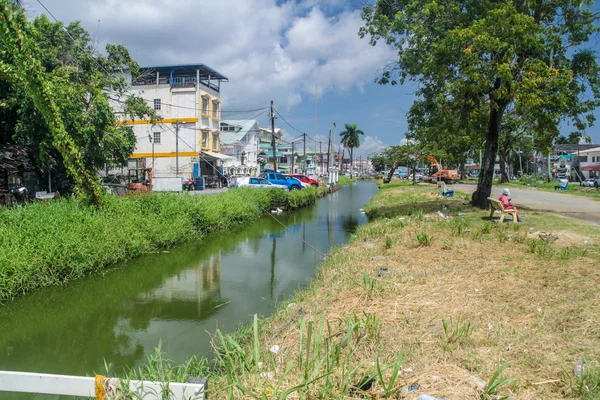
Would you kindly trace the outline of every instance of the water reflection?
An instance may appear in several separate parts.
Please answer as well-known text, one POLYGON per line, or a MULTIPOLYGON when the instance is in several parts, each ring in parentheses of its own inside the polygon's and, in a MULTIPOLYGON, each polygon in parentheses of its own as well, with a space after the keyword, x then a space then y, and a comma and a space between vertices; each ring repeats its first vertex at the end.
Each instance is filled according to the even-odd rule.
POLYGON ((374 184, 367 183, 348 187, 320 201, 314 206, 293 213, 276 215, 284 225, 267 216, 243 228, 212 236, 205 241, 191 243, 169 252, 153 254, 97 276, 80 280, 61 287, 38 291, 0 308, 0 370, 15 370, 84 375, 102 372, 105 359, 119 370, 143 361, 160 341, 171 359, 182 361, 192 355, 210 356, 209 334, 218 328, 231 332, 239 323, 249 321, 254 313, 267 315, 272 311, 269 306, 295 290, 313 276, 321 258, 310 246, 324 253, 332 246, 341 244, 367 219, 358 211, 377 192, 374 184))

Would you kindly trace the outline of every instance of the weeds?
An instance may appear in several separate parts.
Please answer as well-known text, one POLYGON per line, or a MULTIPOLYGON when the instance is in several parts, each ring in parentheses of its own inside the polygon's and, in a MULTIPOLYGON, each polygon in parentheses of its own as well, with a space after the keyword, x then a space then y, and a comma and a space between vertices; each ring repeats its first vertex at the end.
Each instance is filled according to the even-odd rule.
MULTIPOLYGON (((500 388, 516 380, 513 378, 501 378, 500 376, 505 369, 509 367, 509 364, 505 364, 496 371, 488 382, 481 397, 485 400, 497 399, 497 393, 500 388)), ((506 397, 499 396, 500 400, 501 399, 506 397)))
POLYGON ((390 237, 386 237, 385 240, 384 248, 386 249, 390 249, 392 247, 393 243, 392 239, 390 237))
POLYGON ((483 234, 487 234, 491 233, 492 228, 492 224, 490 222, 486 222, 481 226, 480 231, 483 234))
POLYGON ((363 288, 369 298, 375 292, 381 290, 381 286, 376 278, 372 277, 371 276, 367 274, 363 274, 362 288, 363 288))
POLYGON ((451 318, 449 322, 448 320, 442 319, 442 323, 444 332, 444 340, 446 344, 465 344, 469 342, 474 331, 475 327, 472 323, 467 321, 463 321, 461 317, 459 317, 455 324, 451 318))
POLYGON ((552 246, 552 241, 545 239, 529 239, 528 244, 528 252, 536 255, 541 258, 547 257, 551 255, 553 251, 552 246))
POLYGON ((596 399, 600 398, 600 367, 591 363, 586 358, 579 366, 577 373, 561 371, 562 377, 562 383, 565 388, 565 394, 569 396, 575 395, 583 399, 596 399))
POLYGON ((417 240, 419 244, 420 247, 426 247, 431 245, 433 241, 433 236, 429 236, 426 232, 421 232, 417 234, 417 240))

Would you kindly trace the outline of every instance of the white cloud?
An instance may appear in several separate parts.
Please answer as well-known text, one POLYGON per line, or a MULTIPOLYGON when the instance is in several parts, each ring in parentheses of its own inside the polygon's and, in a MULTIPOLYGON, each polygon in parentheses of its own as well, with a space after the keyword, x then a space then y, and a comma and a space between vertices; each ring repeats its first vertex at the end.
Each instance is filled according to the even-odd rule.
POLYGON ((355 155, 358 156, 362 155, 364 157, 371 154, 380 152, 387 146, 376 136, 365 136, 363 140, 361 140, 361 144, 359 148, 354 150, 355 155))
MULTIPOLYGON (((264 106, 274 99, 277 108, 284 109, 297 105, 308 97, 312 101, 317 85, 320 96, 329 91, 345 92, 355 87, 361 89, 395 55, 391 49, 382 44, 374 47, 356 35, 362 23, 359 10, 346 9, 342 0, 305 0, 297 2, 290 0, 278 5, 276 0, 222 0, 214 2, 187 0, 175 2, 171 0, 46 0, 45 4, 58 18, 68 22, 79 19, 92 36, 96 35, 98 20, 100 20, 100 38, 103 43, 123 43, 141 65, 205 63, 228 77, 231 81, 222 85, 223 109, 264 106)), ((41 11, 31 3, 29 8, 34 14, 41 11)))

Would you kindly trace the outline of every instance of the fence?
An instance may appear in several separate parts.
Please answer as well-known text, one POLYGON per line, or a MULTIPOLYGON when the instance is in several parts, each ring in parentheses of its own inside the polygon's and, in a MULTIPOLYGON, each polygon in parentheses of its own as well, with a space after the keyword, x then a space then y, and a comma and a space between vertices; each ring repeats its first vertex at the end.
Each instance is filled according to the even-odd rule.
POLYGON ((100 375, 93 377, 85 377, 10 371, 0 371, 0 392, 32 393, 96 398, 98 400, 114 400, 128 398, 121 395, 125 393, 132 393, 134 399, 155 399, 188 400, 206 399, 207 382, 205 378, 200 379, 194 378, 192 383, 167 383, 144 381, 125 381, 118 378, 106 378, 100 375), (128 384, 128 388, 122 387, 128 384))

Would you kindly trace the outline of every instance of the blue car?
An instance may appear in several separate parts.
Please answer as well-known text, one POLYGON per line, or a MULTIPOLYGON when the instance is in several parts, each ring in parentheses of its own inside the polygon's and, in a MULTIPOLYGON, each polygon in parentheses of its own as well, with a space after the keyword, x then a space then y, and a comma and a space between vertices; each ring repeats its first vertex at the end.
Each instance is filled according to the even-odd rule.
POLYGON ((302 184, 300 181, 277 172, 267 172, 263 174, 262 173, 261 177, 267 180, 271 183, 277 185, 283 185, 287 186, 288 190, 298 190, 302 189, 302 184))

